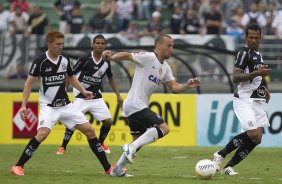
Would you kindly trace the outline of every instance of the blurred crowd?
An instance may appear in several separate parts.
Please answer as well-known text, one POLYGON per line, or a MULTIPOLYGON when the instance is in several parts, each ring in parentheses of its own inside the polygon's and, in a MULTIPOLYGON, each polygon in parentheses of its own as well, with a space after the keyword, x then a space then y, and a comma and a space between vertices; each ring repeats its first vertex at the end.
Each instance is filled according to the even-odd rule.
MULTIPOLYGON (((265 35, 274 35, 278 38, 282 38, 282 0, 100 0, 99 8, 93 9, 93 15, 86 20, 82 13, 84 6, 79 0, 56 0, 51 3, 53 11, 59 18, 59 30, 64 33, 70 33, 74 34, 81 33, 119 33, 127 37, 131 40, 134 40, 141 36, 148 35, 156 36, 162 33, 179 34, 215 34, 242 35, 245 27, 251 22, 256 22, 260 24, 265 35), (145 26, 138 26, 139 21, 145 22, 145 26)), ((41 7, 31 3, 27 0, 8 0, 4 3, 0 3, 0 33, 9 32, 12 34, 23 34, 27 36, 30 34, 44 34, 48 29, 49 22, 48 15, 44 14, 41 7)))

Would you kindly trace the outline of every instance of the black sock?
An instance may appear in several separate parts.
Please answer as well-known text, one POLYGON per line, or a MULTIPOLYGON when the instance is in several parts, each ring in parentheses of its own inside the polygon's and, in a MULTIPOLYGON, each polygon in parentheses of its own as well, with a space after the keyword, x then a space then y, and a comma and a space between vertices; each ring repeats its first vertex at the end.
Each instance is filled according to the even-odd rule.
POLYGON ((75 131, 73 131, 70 129, 66 128, 64 137, 63 142, 61 147, 64 147, 65 151, 67 146, 67 145, 69 142, 74 132, 75 131))
POLYGON ((40 144, 40 142, 38 142, 35 138, 35 137, 31 139, 24 150, 19 160, 16 165, 17 166, 24 166, 25 163, 31 158, 33 154, 40 144))
POLYGON ((89 145, 91 149, 98 159, 102 165, 105 171, 108 171, 109 170, 111 166, 108 161, 104 151, 103 152, 103 148, 102 148, 100 143, 97 138, 96 136, 95 138, 88 140, 89 144, 89 145))
POLYGON ((256 147, 256 144, 251 141, 251 139, 248 139, 250 140, 243 145, 238 148, 234 155, 231 159, 226 165, 224 168, 228 167, 229 166, 233 167, 234 166, 236 165, 248 156, 252 150, 256 147))
POLYGON ((247 142, 249 142, 251 140, 248 136, 246 132, 242 133, 236 136, 227 144, 225 148, 218 152, 218 154, 219 154, 224 157, 228 154, 230 153, 247 142))
POLYGON ((107 136, 111 128, 111 126, 107 127, 109 126, 102 125, 100 129, 99 141, 102 145, 107 136))

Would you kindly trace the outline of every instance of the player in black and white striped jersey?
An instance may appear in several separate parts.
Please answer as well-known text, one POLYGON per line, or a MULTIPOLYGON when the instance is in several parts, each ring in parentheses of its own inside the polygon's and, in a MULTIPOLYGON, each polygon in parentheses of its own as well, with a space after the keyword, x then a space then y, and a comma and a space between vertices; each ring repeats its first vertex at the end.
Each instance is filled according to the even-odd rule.
MULTIPOLYGON (((83 113, 90 112, 96 120, 101 121, 103 124, 100 129, 100 134, 98 139, 106 153, 110 153, 110 149, 104 144, 104 140, 105 140, 110 130, 112 124, 112 120, 110 112, 104 100, 103 100, 101 91, 102 85, 102 81, 105 75, 107 75, 109 83, 113 91, 115 92, 119 105, 122 106, 123 100, 120 94, 113 76, 111 69, 110 61, 106 61, 106 60, 102 58, 102 53, 106 47, 106 41, 103 35, 96 35, 93 39, 92 46, 93 50, 85 56, 80 58, 74 66, 73 68, 74 72, 77 76, 80 83, 84 87, 88 90, 93 92, 94 96, 91 100, 85 100, 83 94, 73 87, 73 91, 75 98, 74 104, 76 108, 83 112, 83 113)), ((68 143, 73 135, 74 130, 66 128, 65 134, 62 145, 57 152, 57 154, 64 154, 68 143)))
POLYGON ((219 170, 221 164, 226 156, 233 151, 236 150, 235 154, 222 170, 221 173, 227 175, 236 175, 240 173, 234 171, 234 167, 247 157, 255 147, 261 143, 263 132, 263 127, 268 127, 270 126, 268 118, 264 108, 264 102, 268 103, 270 99, 270 94, 265 77, 269 75, 270 70, 267 65, 264 64, 262 55, 259 51, 259 45, 261 38, 262 31, 258 24, 252 23, 247 26, 245 38, 247 45, 241 50, 237 54, 233 72, 233 81, 237 84, 237 88, 234 94, 233 103, 234 112, 239 120, 243 132, 237 135, 221 150, 213 154, 213 160, 217 165, 219 170))
POLYGON ((24 86, 23 95, 22 106, 20 110, 21 119, 25 120, 26 116, 26 107, 32 88, 32 83, 39 79, 40 81, 39 99, 40 105, 39 123, 37 129, 37 133, 35 137, 30 140, 23 152, 19 160, 11 169, 11 173, 18 176, 24 176, 23 166, 28 161, 39 146, 48 136, 56 122, 59 121, 66 125, 70 129, 74 128, 80 130, 87 138, 90 148, 97 157, 104 168, 106 174, 108 174, 112 168, 108 161, 104 152, 97 138, 94 130, 82 112, 76 110, 75 106, 70 102, 66 90, 66 78, 75 87, 77 88, 86 99, 92 99, 93 95, 92 91, 87 90, 82 86, 74 75, 70 65, 69 59, 61 54, 64 43, 64 36, 61 32, 55 31, 49 31, 46 37, 48 48, 46 52, 35 58, 32 65, 27 79, 24 86))

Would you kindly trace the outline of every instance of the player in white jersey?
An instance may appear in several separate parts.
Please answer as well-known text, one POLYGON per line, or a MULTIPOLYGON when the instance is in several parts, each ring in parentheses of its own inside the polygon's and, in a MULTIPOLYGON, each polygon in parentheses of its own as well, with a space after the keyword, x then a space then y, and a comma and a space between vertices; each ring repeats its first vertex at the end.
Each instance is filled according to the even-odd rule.
MULTIPOLYGON (((102 54, 106 46, 106 41, 103 35, 97 35, 93 38, 92 51, 85 56, 80 58, 74 66, 73 68, 74 72, 77 76, 79 81, 87 90, 91 91, 95 94, 91 100, 85 100, 83 95, 75 88, 73 88, 75 99, 74 104, 78 110, 84 112, 82 113, 90 112, 96 120, 101 121, 102 125, 100 129, 100 134, 98 139, 106 153, 110 153, 110 149, 104 144, 104 140, 105 140, 110 130, 112 124, 112 120, 110 112, 104 100, 103 100, 101 91, 102 85, 102 80, 106 74, 107 75, 109 83, 112 89, 116 94, 117 100, 119 105, 122 106, 123 101, 122 97, 121 97, 112 73, 111 68, 110 62, 103 59, 102 54)), ((74 130, 66 128, 65 135, 61 146, 55 154, 64 154, 68 143, 73 135, 74 130)))
POLYGON ((171 56, 173 52, 173 39, 168 35, 161 35, 155 39, 155 47, 154 52, 143 52, 135 53, 119 52, 112 56, 110 51, 105 51, 103 54, 105 58, 115 61, 129 60, 136 64, 132 85, 130 89, 127 97, 123 105, 123 114, 128 120, 131 133, 133 137, 133 143, 122 145, 124 151, 117 163, 115 168, 110 173, 111 176, 128 176, 128 174, 124 173, 122 169, 125 164, 129 163, 133 163, 133 157, 138 150, 143 146, 149 144, 166 135, 169 133, 169 128, 166 122, 158 115, 154 112, 150 110, 148 106, 151 95, 158 87, 161 83, 165 83, 169 88, 172 93, 181 93, 188 89, 197 87, 200 85, 200 81, 196 78, 190 79, 184 84, 177 83, 168 64, 165 60, 171 56))
POLYGON ((270 99, 270 94, 264 77, 269 75, 270 70, 263 62, 262 55, 258 51, 261 38, 261 29, 258 24, 251 24, 247 26, 245 39, 246 39, 247 46, 242 49, 237 55, 233 72, 233 79, 234 83, 237 83, 237 88, 234 94, 233 107, 236 115, 240 122, 243 133, 236 136, 221 150, 213 154, 214 160, 220 170, 220 165, 227 154, 231 153, 232 151, 236 150, 235 154, 222 170, 222 174, 231 175, 235 175, 239 173, 234 171, 233 167, 246 158, 255 147, 261 143, 263 131, 263 127, 269 127, 270 125, 265 111, 263 106, 265 101, 267 104, 270 99))
POLYGON ((109 174, 112 167, 107 160, 106 156, 97 138, 94 130, 82 112, 76 110, 73 105, 69 100, 65 87, 66 83, 66 79, 88 99, 92 99, 93 95, 92 91, 88 91, 79 83, 78 79, 74 76, 71 68, 69 59, 61 54, 64 42, 64 36, 61 32, 55 31, 49 31, 46 38, 48 49, 45 53, 40 54, 33 62, 27 79, 24 86, 22 104, 20 111, 21 118, 25 121, 26 115, 26 107, 32 87, 32 83, 38 78, 40 82, 39 98, 40 104, 39 124, 37 128, 37 133, 35 137, 30 140, 23 152, 19 160, 11 169, 11 173, 18 176, 25 176, 23 169, 24 165, 32 156, 41 143, 46 139, 57 121, 61 122, 71 129, 75 128, 82 132, 87 138, 90 148, 99 160, 105 170, 105 174, 109 174))

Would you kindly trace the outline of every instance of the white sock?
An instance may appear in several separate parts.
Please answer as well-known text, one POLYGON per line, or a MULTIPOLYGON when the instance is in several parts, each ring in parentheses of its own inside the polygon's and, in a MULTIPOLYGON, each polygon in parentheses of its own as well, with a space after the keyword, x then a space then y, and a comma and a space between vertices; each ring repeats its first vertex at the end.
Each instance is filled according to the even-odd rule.
POLYGON ((125 155, 124 156, 123 152, 117 163, 115 169, 114 167, 114 172, 118 173, 122 173, 122 170, 124 166, 125 165, 129 163, 125 155))
POLYGON ((158 136, 158 132, 156 128, 154 127, 149 129, 145 132, 145 133, 140 136, 140 137, 130 144, 131 146, 131 147, 135 149, 134 151, 135 151, 139 148, 143 146, 151 143, 156 141, 159 137, 158 136))

